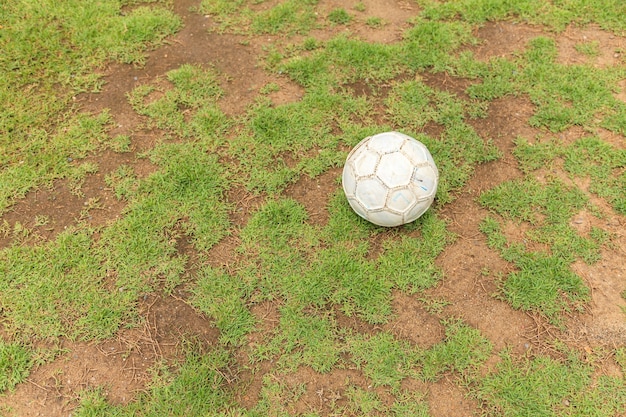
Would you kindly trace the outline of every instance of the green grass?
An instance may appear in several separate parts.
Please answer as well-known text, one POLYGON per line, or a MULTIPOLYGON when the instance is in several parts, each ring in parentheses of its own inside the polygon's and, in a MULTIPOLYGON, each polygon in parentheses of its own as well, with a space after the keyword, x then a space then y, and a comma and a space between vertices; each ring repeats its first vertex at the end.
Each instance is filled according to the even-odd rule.
POLYGON ((535 170, 546 164, 555 164, 561 161, 566 172, 573 178, 590 178, 589 191, 606 200, 620 214, 626 213, 626 199, 624 183, 626 179, 624 169, 626 165, 626 152, 622 149, 618 149, 596 136, 587 136, 567 145, 554 140, 549 140, 535 143, 531 143, 521 137, 518 141, 515 153, 522 164, 523 169, 527 171, 535 170))
POLYGON ((454 321, 444 322, 446 329, 446 333, 444 341, 439 343, 424 352, 421 359, 422 365, 420 376, 424 381, 434 381, 439 379, 447 372, 455 372, 464 375, 471 375, 487 360, 492 350, 492 343, 483 336, 475 329, 465 324, 458 320, 454 321))
POLYGON ((100 339, 112 336, 124 322, 129 319, 131 302, 125 295, 117 291, 111 292, 106 289, 106 273, 98 256, 90 250, 92 242, 90 232, 68 230, 54 241, 33 247, 17 245, 4 250, 0 253, 0 276, 4 277, 0 283, 0 302, 2 306, 8 332, 20 341, 26 341, 32 338, 54 340, 60 337, 87 339, 100 339))
POLYGON ((462 55, 454 64, 459 74, 473 78, 480 77, 482 81, 469 87, 467 91, 472 97, 490 100, 510 94, 527 94, 536 108, 530 120, 531 126, 546 128, 553 132, 561 132, 574 125, 603 127, 624 134, 624 119, 626 108, 623 102, 613 96, 617 82, 624 77, 624 66, 618 66, 601 69, 588 65, 566 65, 556 62, 557 48, 553 39, 540 36, 530 40, 526 49, 520 57, 512 61, 493 58, 487 63, 482 62, 478 63, 472 61, 471 55, 462 55))
POLYGON ((542 355, 532 359, 515 360, 509 353, 504 352, 495 372, 489 374, 480 383, 475 393, 478 398, 486 403, 491 415, 516 416, 592 415, 599 416, 613 416, 624 412, 626 392, 622 378, 602 376, 596 379, 593 375, 593 367, 585 363, 579 357, 571 356, 563 360, 556 360, 542 355))
MULTIPOLYGON (((442 277, 434 261, 444 248, 449 235, 445 230, 445 224, 431 215, 425 216, 421 228, 422 238, 406 238, 403 243, 404 253, 390 241, 385 244, 386 248, 378 260, 366 260, 368 245, 351 239, 345 240, 333 238, 338 233, 307 225, 308 215, 303 207, 292 199, 271 201, 252 217, 241 233, 242 243, 238 251, 246 257, 235 267, 230 275, 210 267, 203 270, 204 277, 195 291, 194 304, 215 319, 224 341, 239 343, 244 335, 253 329, 254 320, 249 311, 251 305, 266 300, 280 300, 290 306, 321 308, 331 303, 339 306, 344 314, 359 317, 371 323, 380 323, 388 321, 392 312, 390 301, 391 290, 396 287, 415 292, 431 287, 442 277), (398 276, 391 262, 413 269, 415 274, 398 276), (420 250, 425 256, 414 261, 405 255, 411 250, 420 250)), ((376 230, 362 223, 364 237, 376 230)))
MULTIPOLYGON (((150 369, 152 379, 130 404, 116 405, 108 401, 106 385, 82 391, 73 416, 323 416, 429 416, 429 395, 445 381, 473 400, 479 414, 514 416, 611 416, 626 413, 626 355, 623 348, 578 347, 542 336, 552 355, 530 349, 522 355, 489 339, 469 319, 450 315, 451 300, 437 288, 446 278, 446 249, 475 242, 449 232, 457 217, 452 202, 469 191, 489 214, 480 220, 480 235, 507 266, 507 273, 491 275, 484 265, 480 280, 494 280, 493 297, 513 309, 528 312, 551 331, 567 330, 568 317, 590 307, 591 290, 574 263, 597 264, 615 240, 603 226, 604 216, 626 215, 626 154, 620 146, 606 142, 604 133, 621 138, 626 132, 626 104, 615 96, 626 73, 625 65, 593 66, 602 45, 584 41, 575 47, 590 63, 570 66, 559 62, 556 38, 569 25, 597 25, 615 36, 625 36, 624 5, 617 0, 512 1, 504 0, 414 1, 413 14, 394 43, 367 42, 349 31, 364 25, 375 31, 386 23, 360 2, 348 8, 323 9, 318 1, 204 0, 192 11, 208 16, 213 37, 233 33, 243 46, 262 36, 267 45, 255 55, 269 79, 239 117, 225 114, 221 107, 231 77, 210 64, 183 64, 127 91, 127 100, 142 122, 127 134, 112 136, 115 112, 83 113, 72 98, 82 92, 98 93, 110 61, 143 66, 147 51, 167 41, 182 25, 168 1, 16 1, 0 5, 0 214, 14 208, 33 189, 63 185, 83 199, 83 183, 100 171, 98 156, 105 151, 134 157, 104 175, 107 186, 123 207, 118 217, 93 228, 81 219, 50 239, 40 235, 52 220, 50 213, 37 213, 33 223, 2 221, 0 238, 8 243, 0 251, 0 391, 18 390, 34 368, 55 358, 48 347, 68 340, 95 343, 113 340, 121 329, 141 324, 140 301, 150 295, 181 295, 220 332, 210 347, 186 334, 178 346, 181 359, 163 358, 150 369), (426 214, 412 224, 393 229, 378 228, 355 215, 345 200, 338 181, 323 202, 323 221, 289 191, 319 177, 338 176, 348 151, 364 137, 384 130, 398 130, 417 138, 430 148, 441 174, 436 202, 426 214), (520 176, 478 191, 466 189, 478 167, 501 158, 501 138, 487 136, 495 103, 522 97, 533 105, 528 127, 538 134, 516 138, 513 151, 520 176), (510 56, 479 61, 471 51, 480 45, 477 29, 491 22, 526 23, 545 30, 510 56), (423 347, 397 327, 397 299, 411 299, 441 326, 441 338, 423 347), (273 101, 286 82, 302 87, 300 98, 284 105, 273 101), (140 154, 132 154, 136 132, 154 134, 155 142, 140 154), (223 263, 212 252, 228 235, 232 251, 223 263), (571 224, 583 212, 596 225, 582 231, 571 224), (256 395, 244 407, 238 401, 253 379, 256 395), (609 361, 620 372, 607 373, 602 361, 609 361), (567 132, 586 131, 575 140, 567 140, 567 132), (136 166, 137 160, 151 167, 149 175, 136 166), (319 382, 301 379, 313 372, 319 382), (321 37, 324 29, 342 34, 321 37)), ((87 201, 83 215, 99 203, 87 201)))
POLYGON ((352 20, 352 16, 344 9, 341 8, 337 8, 330 11, 328 15, 328 20, 335 24, 340 25, 346 25, 352 20))
POLYGON ((616 0, 594 0, 590 1, 576 0, 567 0, 555 4, 538 0, 465 0, 441 3, 431 0, 417 0, 424 8, 423 15, 429 18, 438 20, 458 18, 473 24, 483 24, 488 21, 494 21, 512 18, 518 21, 528 21, 532 23, 545 25, 553 30, 562 31, 568 24, 575 23, 581 24, 596 23, 604 29, 623 34, 626 29, 626 24, 617 17, 626 10, 624 4, 616 0))
POLYGON ((126 181, 125 193, 131 194, 124 217, 103 231, 98 246, 106 269, 114 272, 116 289, 129 293, 131 297, 158 287, 170 289, 182 282, 187 258, 177 252, 177 243, 187 238, 198 251, 206 251, 228 233, 227 204, 221 199, 227 184, 222 167, 218 162, 216 156, 207 154, 201 146, 196 144, 178 144, 171 143, 158 146, 150 153, 151 159, 161 169, 134 186, 126 181))

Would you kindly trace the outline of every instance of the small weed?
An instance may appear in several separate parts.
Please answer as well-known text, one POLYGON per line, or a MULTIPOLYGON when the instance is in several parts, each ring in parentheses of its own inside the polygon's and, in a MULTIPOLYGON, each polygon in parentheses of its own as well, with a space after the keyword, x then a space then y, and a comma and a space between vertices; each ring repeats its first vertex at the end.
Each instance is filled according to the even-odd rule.
POLYGON ((45 215, 36 215, 35 218, 34 227, 40 227, 45 225, 49 223, 50 219, 49 216, 45 215))
POLYGON ((262 94, 271 94, 271 93, 280 91, 280 87, 278 84, 274 83, 268 83, 258 91, 262 94))
POLYGON ((77 166, 73 166, 70 171, 68 175, 68 187, 71 193, 77 196, 84 197, 84 193, 82 191, 82 186, 87 176, 87 175, 96 173, 99 168, 97 164, 93 162, 86 162, 77 166))
POLYGON ((127 165, 120 165, 115 171, 105 176, 105 183, 112 188, 117 198, 121 200, 127 200, 134 195, 138 187, 139 183, 132 168, 127 165))
POLYGON ((130 136, 126 135, 118 135, 111 139, 109 146, 112 150, 119 153, 125 153, 131 151, 131 140, 130 136))
POLYGON ((354 9, 355 10, 359 12, 364 12, 366 11, 366 7, 363 2, 357 2, 359 3, 355 4, 354 9))
POLYGON ((419 301, 423 303, 425 308, 429 313, 438 315, 442 314, 445 308, 451 304, 450 302, 444 299, 419 298, 419 301))
POLYGON ((375 413, 385 411, 385 408, 382 401, 376 393, 371 391, 368 391, 360 387, 350 386, 346 391, 346 396, 349 402, 347 408, 353 413, 359 413, 356 415, 375 415, 375 413))
POLYGON ((392 415, 399 417, 429 417, 430 415, 428 404, 425 399, 425 395, 418 392, 410 391, 412 392, 403 392, 399 395, 391 408, 392 415))

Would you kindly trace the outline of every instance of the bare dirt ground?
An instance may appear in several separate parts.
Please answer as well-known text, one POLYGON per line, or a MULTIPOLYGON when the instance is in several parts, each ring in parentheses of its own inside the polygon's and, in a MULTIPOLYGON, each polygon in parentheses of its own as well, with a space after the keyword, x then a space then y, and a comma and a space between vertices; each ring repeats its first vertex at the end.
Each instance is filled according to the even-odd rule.
MULTIPOLYGON (((440 212, 458 238, 437 260, 445 278, 427 295, 450 302, 443 310, 446 316, 460 317, 492 341, 496 351, 508 347, 519 354, 529 351, 552 354, 548 341, 558 338, 583 351, 598 346, 626 346, 626 302, 619 294, 626 289, 626 219, 615 214, 606 203, 589 194, 590 198, 609 215, 601 220, 584 212, 572 219, 572 225, 583 232, 596 224, 616 236, 612 247, 603 251, 602 260, 592 266, 577 262, 573 267, 592 290, 592 300, 585 313, 570 315, 566 332, 559 332, 540 318, 514 309, 493 295, 499 291, 494 277, 513 268, 488 246, 477 226, 487 213, 475 200, 481 192, 507 180, 523 176, 512 153, 514 139, 519 136, 531 138, 547 132, 534 129, 527 124, 534 106, 523 96, 492 101, 487 118, 472 122, 480 136, 493 139, 504 155, 500 160, 479 166, 469 183, 440 212)), ((141 117, 133 112, 125 96, 131 89, 187 62, 215 67, 226 81, 220 86, 226 91, 219 104, 227 115, 240 116, 259 93, 261 87, 272 81, 281 87, 271 98, 277 104, 300 100, 303 90, 286 78, 266 73, 258 63, 263 46, 280 38, 272 36, 245 37, 209 32, 213 19, 189 11, 198 0, 174 0, 175 10, 184 20, 184 27, 167 45, 151 52, 144 68, 114 64, 104 70, 106 83, 99 94, 87 94, 76 97, 77 105, 86 112, 99 112, 108 107, 117 125, 110 135, 127 134, 132 138, 133 152, 121 154, 108 151, 91 157, 98 161, 99 171, 86 179, 81 198, 70 193, 67 184, 60 180, 53 189, 34 190, 2 217, 11 224, 33 226, 36 215, 50 216, 43 238, 52 239, 66 227, 75 223, 91 199, 99 199, 103 206, 89 211, 88 223, 103 226, 119 216, 123 207, 104 183, 104 176, 122 164, 133 165, 140 175, 147 175, 155 169, 145 160, 135 156, 155 143, 160 133, 141 129, 141 117)), ((120 331, 116 339, 98 343, 63 341, 60 346, 65 352, 52 362, 39 367, 14 392, 0 398, 0 405, 10 405, 19 416, 69 416, 77 404, 78 392, 88 387, 105 386, 109 402, 124 405, 146 388, 150 368, 159 361, 173 359, 179 352, 177 344, 182 334, 193 334, 214 345, 219 334, 210 321, 186 304, 184 287, 172 296, 152 295, 140 301, 140 310, 145 319, 145 327, 120 331)), ((472 48, 477 57, 484 60, 494 56, 510 56, 524 48, 528 40, 540 34, 556 38, 562 64, 588 62, 598 66, 614 65, 621 59, 614 50, 625 47, 623 39, 594 27, 582 28, 571 27, 558 36, 529 25, 500 22, 488 24, 476 31, 482 43, 472 48), (600 42, 600 54, 592 59, 576 51, 573 45, 583 40, 600 42)), ((414 298, 398 293, 393 301, 398 317, 383 327, 426 348, 443 339, 443 325, 414 298)), ((368 42, 398 42, 409 18, 420 11, 412 2, 392 0, 364 0, 368 15, 379 17, 390 24, 374 31, 357 22, 349 29, 368 42)), ((445 378, 434 384, 411 387, 425 392, 432 416, 467 416, 479 411, 479 405, 466 397, 458 386, 445 378)), ((302 179, 285 192, 305 205, 313 221, 322 224, 326 221, 325 206, 337 186, 338 170, 332 170, 315 179, 302 179)), ((357 384, 364 377, 355 371, 341 369, 322 376, 305 369, 291 376, 308 382, 308 390, 294 409, 304 411, 305 403, 320 404, 332 400, 348 376, 357 384)), ((254 374, 244 371, 232 380, 240 404, 252 406, 258 399, 264 368, 254 374)), ((228 196, 237 205, 231 220, 241 226, 261 200, 238 190, 228 196)), ((443 74, 425 75, 425 81, 434 87, 463 95, 464 81, 443 74)), ((228 265, 238 237, 227 237, 210 252, 215 265, 228 265)), ((268 302, 252 311, 270 328, 278 314, 276 306, 268 302)), ((367 332, 376 330, 364 323, 339 315, 340 324, 367 332)), ((558 135, 566 143, 587 134, 581 128, 572 128, 558 135)), ((625 138, 606 131, 597 132, 616 147, 625 148, 625 138)), ((329 10, 339 6, 349 10, 353 2, 322 0, 319 7, 329 10)), ((609 356, 601 366, 606 374, 619 374, 619 368, 609 356)), ((341 26, 311 34, 322 39, 328 39, 346 28, 341 26)), ((618 98, 626 101, 626 84, 622 83, 618 98)), ((521 233, 513 227, 505 230, 512 239, 521 233)), ((0 248, 11 243, 0 239, 0 248)))

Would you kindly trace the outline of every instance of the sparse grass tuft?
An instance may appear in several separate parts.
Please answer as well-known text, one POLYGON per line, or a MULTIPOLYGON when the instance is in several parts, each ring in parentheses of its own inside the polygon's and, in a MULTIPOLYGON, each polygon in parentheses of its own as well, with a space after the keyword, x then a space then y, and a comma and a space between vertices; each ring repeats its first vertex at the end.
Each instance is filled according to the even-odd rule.
POLYGON ((343 8, 338 8, 330 11, 328 15, 328 19, 333 23, 339 25, 344 25, 348 24, 352 20, 352 16, 343 8))

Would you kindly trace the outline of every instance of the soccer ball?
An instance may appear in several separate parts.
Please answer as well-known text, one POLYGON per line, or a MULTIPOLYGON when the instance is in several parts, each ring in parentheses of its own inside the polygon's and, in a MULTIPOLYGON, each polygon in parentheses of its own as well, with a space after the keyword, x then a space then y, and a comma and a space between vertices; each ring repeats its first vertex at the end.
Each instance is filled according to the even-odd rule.
POLYGON ((379 226, 392 227, 412 222, 424 214, 433 202, 437 189, 439 174, 433 158, 426 146, 414 138, 398 132, 386 132, 365 138, 349 153, 343 170, 342 179, 343 189, 350 205, 355 212, 365 219, 379 226))

